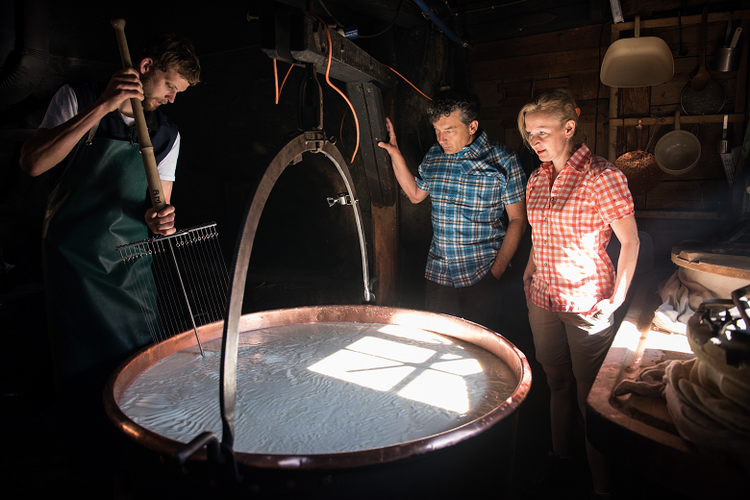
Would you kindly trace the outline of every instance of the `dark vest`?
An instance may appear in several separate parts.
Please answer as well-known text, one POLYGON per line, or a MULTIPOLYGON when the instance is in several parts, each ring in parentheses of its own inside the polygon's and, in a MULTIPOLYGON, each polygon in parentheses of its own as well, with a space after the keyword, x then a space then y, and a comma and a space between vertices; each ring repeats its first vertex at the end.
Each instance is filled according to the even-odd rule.
MULTIPOLYGON (((152 111, 144 111, 145 117, 157 164, 162 161, 170 151, 177 137, 178 127, 167 118, 159 109, 152 111)), ((113 111, 102 118, 95 136, 138 143, 136 126, 129 127, 122 121, 119 111, 113 111)), ((69 84, 75 93, 78 103, 79 112, 93 103, 103 92, 106 88, 107 83, 76 82, 69 84)), ((50 171, 52 184, 54 186, 70 160, 70 154, 59 166, 63 168, 56 168, 50 171)))

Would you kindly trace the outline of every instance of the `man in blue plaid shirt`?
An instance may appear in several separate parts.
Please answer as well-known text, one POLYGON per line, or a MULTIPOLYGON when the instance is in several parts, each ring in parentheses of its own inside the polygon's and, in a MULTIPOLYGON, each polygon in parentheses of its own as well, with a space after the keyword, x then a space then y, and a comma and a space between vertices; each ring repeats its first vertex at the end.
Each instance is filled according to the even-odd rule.
POLYGON ((390 155, 397 181, 412 203, 419 203, 429 195, 432 202, 433 236, 426 267, 426 308, 430 311, 446 313, 471 320, 497 331, 502 329, 502 294, 509 277, 506 272, 526 229, 525 189, 526 177, 516 154, 512 149, 488 138, 478 123, 480 105, 478 97, 468 92, 449 90, 439 95, 426 110, 436 133, 437 141, 425 156, 419 168, 419 178, 412 174, 398 146, 392 123, 386 118, 389 141, 379 143, 390 155), (507 212, 507 226, 502 221, 507 212))

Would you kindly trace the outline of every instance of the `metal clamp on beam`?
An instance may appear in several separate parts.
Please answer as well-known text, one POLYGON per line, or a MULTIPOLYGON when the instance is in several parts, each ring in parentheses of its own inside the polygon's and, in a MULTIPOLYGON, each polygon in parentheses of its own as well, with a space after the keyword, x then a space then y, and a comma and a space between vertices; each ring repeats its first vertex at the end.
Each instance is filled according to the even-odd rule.
POLYGON ((356 199, 352 201, 351 197, 346 193, 339 193, 336 198, 330 198, 332 197, 327 198, 329 207, 333 207, 337 203, 343 206, 352 205, 358 201, 356 199))
POLYGON ((327 142, 325 135, 322 131, 305 131, 304 136, 305 152, 321 152, 323 148, 327 142))
POLYGON ((263 1, 255 17, 259 18, 261 25, 261 50, 270 57, 293 65, 315 64, 317 73, 325 73, 328 63, 328 52, 332 48, 330 73, 330 77, 345 82, 373 82, 385 91, 394 87, 394 80, 391 71, 361 48, 334 30, 327 30, 317 20, 300 9, 275 1, 263 1), (328 34, 330 34, 332 47, 328 48, 328 34))

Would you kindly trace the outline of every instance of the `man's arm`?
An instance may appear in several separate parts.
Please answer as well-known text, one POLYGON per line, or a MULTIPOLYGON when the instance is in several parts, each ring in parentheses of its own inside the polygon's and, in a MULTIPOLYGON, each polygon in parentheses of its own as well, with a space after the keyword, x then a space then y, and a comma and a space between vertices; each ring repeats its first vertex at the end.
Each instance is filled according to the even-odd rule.
POLYGON ((617 267, 617 272, 614 287, 614 291, 612 296, 597 303, 593 310, 600 311, 607 317, 616 311, 622 304, 625 300, 628 289, 632 281, 638 258, 640 244, 637 227, 634 215, 630 215, 611 224, 610 225, 621 244, 617 267))
POLYGON ((509 220, 504 239, 492 265, 490 270, 498 280, 505 271, 513 256, 518 248, 526 229, 527 221, 526 208, 525 201, 520 201, 505 207, 509 220))
POLYGON ((143 99, 142 87, 137 70, 129 68, 116 72, 104 92, 95 102, 64 123, 51 129, 38 129, 33 137, 24 143, 19 162, 22 169, 32 176, 37 176, 49 170, 62 161, 88 131, 102 118, 108 113, 117 109, 126 99, 133 98, 143 99))
POLYGON ((416 180, 406 164, 406 162, 398 147, 396 137, 393 126, 390 120, 386 117, 386 125, 389 135, 389 142, 379 142, 378 145, 387 151, 391 158, 395 176, 399 184, 409 199, 414 204, 421 203, 428 195, 430 191, 425 191, 417 187, 416 180))
POLYGON ((176 232, 174 225, 175 217, 175 208, 170 204, 173 181, 161 180, 162 190, 167 206, 157 213, 152 207, 148 209, 144 217, 145 222, 153 234, 161 235, 170 235, 176 232))

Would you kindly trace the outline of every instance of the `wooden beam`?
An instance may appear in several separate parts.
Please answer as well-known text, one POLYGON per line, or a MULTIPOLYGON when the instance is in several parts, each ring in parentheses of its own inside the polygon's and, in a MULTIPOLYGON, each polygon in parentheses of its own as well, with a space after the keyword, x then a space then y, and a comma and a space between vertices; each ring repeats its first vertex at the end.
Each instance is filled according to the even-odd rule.
POLYGON ((295 48, 293 43, 291 53, 296 60, 300 62, 317 64, 318 72, 325 74, 328 62, 328 33, 331 38, 332 58, 330 70, 330 77, 345 82, 375 82, 386 90, 393 87, 393 79, 391 71, 352 42, 333 30, 323 29, 318 21, 309 16, 305 16, 301 27, 302 33, 302 47, 295 48))
MULTIPOLYGON (((640 24, 640 29, 660 28, 669 27, 679 27, 680 23, 680 18, 676 17, 668 18, 647 20, 641 19, 640 24)), ((612 24, 611 31, 616 32, 635 30, 635 21, 612 24)), ((681 21, 682 26, 702 24, 702 15, 682 16, 681 21)), ((729 17, 729 12, 720 12, 718 13, 709 13, 707 22, 721 22, 728 21, 729 17)), ((733 21, 750 18, 750 11, 746 10, 734 11, 733 17, 733 21)))
POLYGON ((497 60, 499 54, 512 55, 516 57, 526 56, 548 52, 555 52, 572 51, 596 48, 599 46, 599 38, 602 33, 602 25, 595 25, 547 33, 514 38, 479 44, 468 55, 471 63, 490 60, 497 60))
POLYGON ((386 306, 397 306, 398 247, 399 243, 398 236, 398 210, 397 203, 391 206, 379 207, 371 206, 372 217, 374 276, 378 278, 373 284, 375 288, 374 291, 377 305, 386 306))
MULTIPOLYGON (((372 226, 373 269, 375 279, 373 283, 376 303, 383 306, 398 306, 399 246, 399 231, 400 223, 397 190, 393 205, 387 206, 371 206, 372 226)), ((383 100, 382 109, 387 110, 386 115, 394 116, 395 112, 394 106, 395 98, 395 90, 382 95, 383 100)))
POLYGON ((395 179, 389 155, 384 149, 377 146, 377 142, 389 140, 386 128, 382 96, 378 87, 370 83, 347 83, 347 94, 356 112, 360 128, 360 152, 369 186, 372 204, 377 207, 392 206, 395 202, 397 193, 395 179))
MULTIPOLYGON (((667 116, 665 117, 624 118, 614 118, 610 119, 610 127, 618 127, 623 125, 628 126, 636 126, 641 119, 643 125, 668 124, 675 124, 675 116, 667 116)), ((717 114, 715 115, 681 115, 680 120, 681 124, 711 123, 723 123, 723 114, 717 114)), ((728 114, 730 123, 743 123, 745 119, 745 113, 728 114)))

